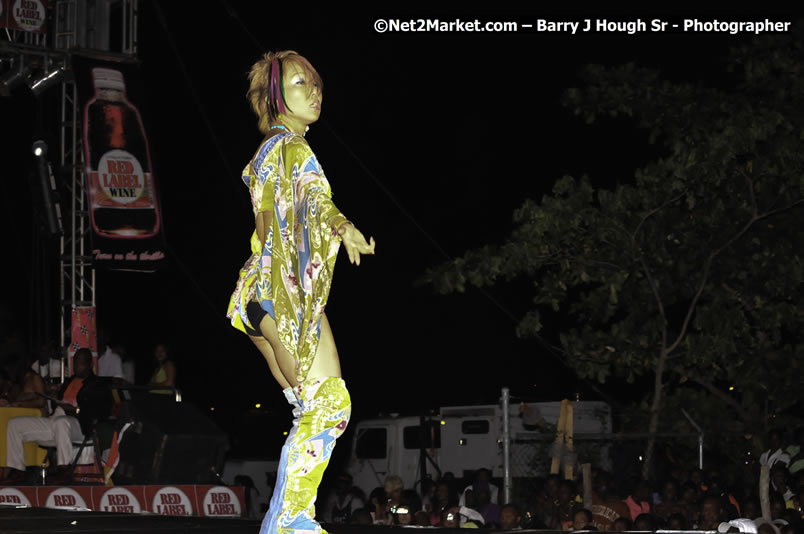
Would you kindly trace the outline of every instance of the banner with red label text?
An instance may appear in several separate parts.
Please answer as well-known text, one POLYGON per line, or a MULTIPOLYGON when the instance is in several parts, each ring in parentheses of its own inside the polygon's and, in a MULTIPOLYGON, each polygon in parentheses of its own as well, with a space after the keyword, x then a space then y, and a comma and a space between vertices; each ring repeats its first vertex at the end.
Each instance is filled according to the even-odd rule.
POLYGON ((83 142, 92 238, 92 253, 95 267, 119 270, 152 271, 165 265, 165 246, 158 190, 152 163, 148 139, 142 118, 145 98, 136 61, 106 61, 86 56, 74 55, 72 61, 82 117, 83 142))
POLYGON ((31 32, 44 33, 46 29, 47 0, 0 0, 0 28, 7 28, 11 30, 18 30, 31 32))
POLYGON ((245 497, 244 488, 239 486, 187 485, 168 486, 146 485, 142 486, 0 486, 0 505, 15 505, 21 507, 40 507, 125 513, 153 513, 163 515, 223 517, 243 517, 245 513, 245 497))

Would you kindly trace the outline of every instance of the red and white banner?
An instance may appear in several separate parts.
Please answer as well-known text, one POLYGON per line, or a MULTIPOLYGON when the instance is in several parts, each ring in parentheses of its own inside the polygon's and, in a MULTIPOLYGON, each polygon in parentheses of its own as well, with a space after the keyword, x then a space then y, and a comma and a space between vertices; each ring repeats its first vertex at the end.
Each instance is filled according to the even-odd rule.
POLYGON ((163 515, 223 517, 240 517, 244 515, 245 509, 244 488, 239 486, 189 485, 162 486, 156 485, 138 486, 52 486, 38 487, 32 486, 0 487, 0 503, 26 507, 45 507, 49 508, 126 513, 154 513, 163 515))
POLYGON ((44 33, 46 30, 47 0, 0 0, 0 27, 16 30, 44 33))

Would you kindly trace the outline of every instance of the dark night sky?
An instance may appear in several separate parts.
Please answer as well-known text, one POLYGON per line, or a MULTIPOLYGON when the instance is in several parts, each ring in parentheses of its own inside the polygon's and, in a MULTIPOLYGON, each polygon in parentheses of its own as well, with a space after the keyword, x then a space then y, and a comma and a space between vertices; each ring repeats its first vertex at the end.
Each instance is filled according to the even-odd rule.
MULTIPOLYGON (((325 88, 322 116, 306 136, 331 181, 336 205, 377 243, 376 256, 364 258, 360 267, 352 266, 341 251, 327 311, 358 416, 451 404, 496 402, 501 386, 510 385, 514 394, 539 400, 557 400, 580 390, 588 399, 597 399, 534 340, 517 340, 514 322, 480 291, 444 296, 412 284, 429 267, 473 247, 502 240, 512 227, 511 214, 527 197, 541 196, 562 174, 590 174, 599 185, 632 180, 634 171, 656 153, 627 123, 607 121, 588 127, 560 104, 561 92, 580 83, 577 70, 590 61, 613 65, 629 62, 661 69, 667 79, 723 84, 728 47, 745 41, 745 36, 693 34, 538 34, 530 29, 511 34, 428 33, 379 34, 372 27, 378 17, 535 21, 538 17, 556 20, 662 18, 658 15, 578 12, 572 15, 478 13, 442 14, 380 12, 343 16, 313 13, 303 9, 282 13, 262 2, 229 2, 257 43, 217 0, 210 2, 161 2, 164 18, 179 57, 175 53, 150 1, 140 2, 139 53, 147 106, 143 111, 164 215, 165 236, 172 252, 169 270, 153 274, 99 272, 97 282, 98 319, 147 366, 154 342, 167 340, 172 346, 185 398, 204 407, 215 406, 222 421, 260 402, 270 410, 286 406, 267 368, 247 337, 230 326, 224 312, 239 269, 247 257, 253 223, 247 193, 238 176, 262 139, 245 98, 248 70, 263 50, 294 49, 309 59, 323 77, 325 88)), ((35 109, 32 100, 0 101, 3 183, 21 202, 3 194, 3 235, 6 248, 21 261, 4 262, 13 283, 8 301, 17 312, 21 338, 29 338, 30 196, 25 182, 35 109)), ((488 291, 509 312, 518 318, 528 308, 528 281, 522 281, 488 291)), ((696 16, 680 12, 665 20, 696 16)), ((554 327, 544 336, 558 338, 554 327)))

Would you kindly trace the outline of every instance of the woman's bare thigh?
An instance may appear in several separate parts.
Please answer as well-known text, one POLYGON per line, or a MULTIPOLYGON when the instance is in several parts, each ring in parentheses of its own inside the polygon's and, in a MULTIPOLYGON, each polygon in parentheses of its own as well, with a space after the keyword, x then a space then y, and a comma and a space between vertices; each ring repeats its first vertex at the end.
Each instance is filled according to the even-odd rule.
MULTIPOLYGON (((274 319, 267 313, 259 324, 263 337, 249 336, 264 356, 274 377, 283 388, 290 386, 295 387, 298 383, 295 376, 296 364, 294 357, 284 346, 280 340, 274 319)), ((332 331, 325 314, 322 314, 319 345, 310 370, 308 374, 308 378, 330 376, 341 377, 341 372, 338 355, 332 331)))

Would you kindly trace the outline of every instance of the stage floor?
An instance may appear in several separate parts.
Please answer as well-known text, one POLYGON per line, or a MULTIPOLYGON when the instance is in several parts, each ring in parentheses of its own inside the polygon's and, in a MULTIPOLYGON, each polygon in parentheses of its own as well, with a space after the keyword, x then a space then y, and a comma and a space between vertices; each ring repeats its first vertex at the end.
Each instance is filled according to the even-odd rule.
POLYGON ((0 534, 25 533, 45 533, 49 534, 66 533, 142 533, 165 534, 192 532, 202 534, 258 534, 261 521, 251 519, 164 516, 152 514, 127 514, 103 512, 83 512, 31 507, 22 508, 0 507, 0 534))

